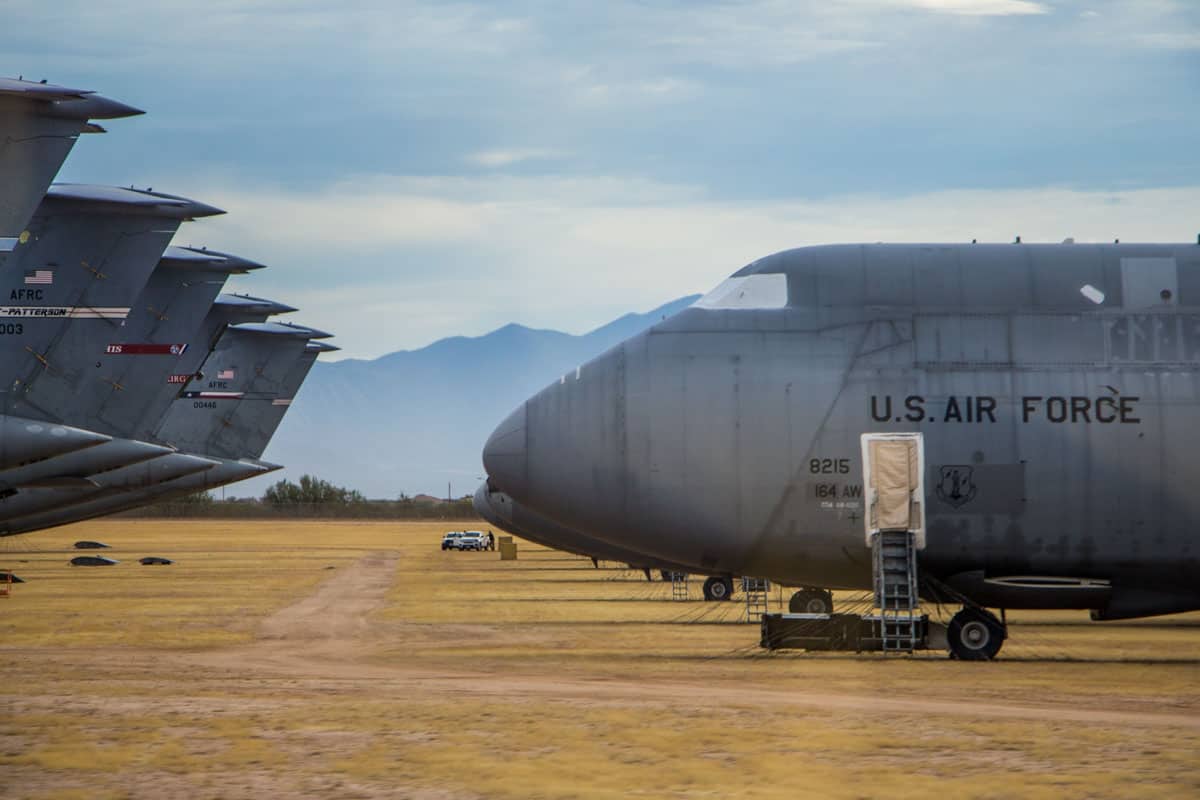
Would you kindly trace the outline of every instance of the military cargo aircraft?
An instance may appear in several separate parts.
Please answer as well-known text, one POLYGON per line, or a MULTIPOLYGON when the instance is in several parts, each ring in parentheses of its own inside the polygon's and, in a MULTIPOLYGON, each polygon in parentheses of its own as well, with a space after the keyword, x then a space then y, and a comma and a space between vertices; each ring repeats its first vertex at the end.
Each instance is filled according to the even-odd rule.
POLYGON ((219 362, 240 364, 255 363, 254 356, 267 357, 272 367, 267 375, 255 375, 253 370, 244 370, 241 379, 230 377, 222 404, 228 402, 229 408, 218 413, 202 405, 200 417, 193 414, 195 399, 182 396, 176 403, 177 410, 162 427, 162 435, 193 451, 234 445, 237 456, 211 455, 217 463, 212 468, 122 493, 96 494, 85 500, 60 507, 54 507, 11 520, 0 521, 0 535, 11 535, 74 522, 203 491, 281 468, 259 459, 317 356, 338 349, 322 342, 309 341, 297 355, 294 344, 305 341, 306 332, 324 338, 323 332, 292 326, 269 324, 232 334, 225 345, 211 354, 219 362), (241 431, 247 434, 242 447, 222 440, 227 430, 241 431), (292 353, 292 364, 287 365, 285 356, 292 353))
MULTIPOLYGON (((1190 460, 1200 443, 1200 244, 853 245, 798 248, 752 262, 690 308, 611 349, 533 396, 496 428, 482 455, 492 485, 559 525, 618 546, 719 574, 762 576, 790 585, 865 590, 873 586, 872 555, 863 538, 872 495, 864 486, 863 435, 919 432, 924 447, 924 546, 919 555, 923 594, 953 597, 969 608, 1091 608, 1095 620, 1128 618, 1200 609, 1200 557, 1192 529, 1200 515, 1200 496, 1192 490, 1190 460)), ((990 616, 984 657, 995 655, 1004 628, 990 616)))
POLYGON ((73 369, 83 369, 80 363, 57 357, 70 351, 64 338, 72 323, 79 322, 95 336, 98 328, 115 328, 128 316, 130 299, 135 296, 182 220, 218 212, 214 208, 173 196, 106 187, 65 186, 51 187, 13 250, 0 256, 0 362, 0 470, 107 442, 109 437, 96 431, 80 430, 27 401, 33 382, 70 364, 73 369))
POLYGON ((60 335, 46 358, 53 358, 58 369, 45 369, 25 385, 23 401, 36 405, 45 415, 91 430, 122 437, 137 437, 140 421, 160 419, 171 400, 164 386, 177 392, 181 385, 171 368, 193 346, 204 348, 209 342, 193 342, 193 337, 228 277, 263 266, 230 256, 198 252, 171 246, 164 252, 145 286, 121 324, 94 329, 91 325, 74 324, 60 335))
MULTIPOLYGON (((186 383, 196 376, 220 334, 227 325, 250 322, 263 322, 271 315, 295 311, 293 307, 263 299, 237 295, 220 295, 207 311, 202 323, 182 339, 186 346, 178 353, 154 354, 158 372, 134 382, 127 380, 122 395, 133 405, 143 404, 153 408, 155 416, 136 420, 136 426, 129 438, 116 438, 83 450, 52 458, 43 458, 21 466, 0 471, 0 517, 10 515, 17 505, 3 502, 20 490, 49 489, 93 489, 99 486, 87 476, 135 464, 175 452, 175 448, 150 442, 165 412, 157 409, 169 408, 186 383)), ((185 319, 194 316, 194 309, 178 307, 179 316, 185 319)), ((177 329, 172 329, 163 341, 177 341, 177 329)), ((177 248, 169 248, 163 259, 174 258, 177 248)), ((191 294, 191 304, 203 302, 203 296, 191 294)), ((222 254, 220 260, 238 258, 222 254)))
POLYGON ((0 79, 0 295, 0 366, 0 531, 33 530, 71 516, 74 508, 123 502, 123 508, 157 498, 162 484, 182 491, 198 476, 211 474, 211 486, 278 468, 257 459, 312 362, 301 368, 307 340, 328 335, 298 326, 262 326, 269 315, 296 310, 280 303, 238 295, 217 296, 227 276, 262 266, 221 252, 166 246, 182 221, 224 212, 194 201, 149 190, 66 184, 48 186, 80 133, 104 131, 90 120, 129 116, 143 112, 86 91, 20 80, 0 79), (239 370, 255 384, 245 398, 266 399, 233 413, 205 416, 204 410, 165 421, 182 393, 190 403, 209 403, 213 387, 195 388, 205 377, 222 384, 239 370), (201 433, 235 458, 184 452, 155 438, 164 435, 192 444, 201 433), (259 348, 225 346, 232 340, 249 342, 271 333, 287 347, 259 348), (246 364, 217 366, 208 377, 209 357, 234 352, 246 356, 246 364), (239 448, 226 429, 241 419, 248 446, 239 448))
POLYGON ((48 192, 26 231, 28 236, 7 255, 0 284, 0 326, 0 363, 3 374, 0 413, 61 422, 62 404, 73 392, 91 390, 94 367, 83 355, 100 338, 112 338, 128 320, 132 300, 140 294, 182 221, 224 212, 194 201, 154 192, 99 186, 56 185, 48 192))
POLYGON ((10 468, 109 441, 109 436, 94 431, 80 432, 60 417, 31 401, 37 379, 49 380, 69 369, 77 372, 86 368, 73 344, 119 326, 128 315, 130 298, 135 296, 181 221, 218 210, 181 198, 135 190, 69 186, 52 187, 40 204, 22 238, 11 252, 5 253, 0 282, 0 354, 0 414, 6 429, 0 440, 0 469, 10 468))
MULTIPOLYGON (((308 339, 329 336, 313 329, 276 323, 243 323, 227 327, 209 356, 162 419, 153 441, 165 451, 140 457, 134 461, 92 470, 95 460, 86 453, 50 461, 17 472, 8 496, 0 498, 0 530, 11 531, 21 517, 150 487, 220 466, 236 480, 263 472, 259 465, 239 465, 231 470, 224 460, 241 458, 251 452, 236 438, 224 448, 211 446, 231 424, 226 419, 228 407, 236 408, 243 396, 265 396, 269 402, 281 392, 293 363, 302 355, 308 339), (36 468, 39 480, 19 479, 36 468)), ((159 376, 151 374, 128 387, 136 394, 165 382, 166 366, 159 376)), ((116 444, 124 451, 143 443, 117 440, 92 450, 101 453, 116 444)))

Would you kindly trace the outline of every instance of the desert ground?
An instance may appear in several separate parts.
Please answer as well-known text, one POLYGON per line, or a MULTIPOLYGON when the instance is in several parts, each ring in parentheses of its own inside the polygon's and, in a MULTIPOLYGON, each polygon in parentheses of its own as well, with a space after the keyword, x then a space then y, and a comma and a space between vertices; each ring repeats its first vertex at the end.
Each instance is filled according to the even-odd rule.
POLYGON ((501 561, 497 553, 441 552, 444 523, 171 521, 117 519, 0 540, 0 565, 28 580, 0 602, 0 785, 11 798, 459 798, 1090 797, 1200 797, 1200 614, 1109 624, 1091 623, 1084 612, 1010 613, 1011 638, 995 663, 957 663, 938 653, 904 656, 763 652, 741 603, 703 603, 697 581, 687 602, 672 600, 670 584, 521 542, 518 561, 501 561), (116 567, 69 567, 78 539, 107 541, 116 567), (172 566, 140 566, 145 554, 176 559, 172 566))

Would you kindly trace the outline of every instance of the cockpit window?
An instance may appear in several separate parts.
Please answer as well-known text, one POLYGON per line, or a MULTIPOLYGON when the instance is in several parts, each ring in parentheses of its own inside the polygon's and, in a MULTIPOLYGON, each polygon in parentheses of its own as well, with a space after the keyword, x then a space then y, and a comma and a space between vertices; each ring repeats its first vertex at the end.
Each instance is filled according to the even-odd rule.
POLYGON ((757 274, 739 274, 726 280, 713 290, 694 303, 693 307, 712 309, 773 309, 786 307, 788 302, 787 275, 780 273, 757 274))

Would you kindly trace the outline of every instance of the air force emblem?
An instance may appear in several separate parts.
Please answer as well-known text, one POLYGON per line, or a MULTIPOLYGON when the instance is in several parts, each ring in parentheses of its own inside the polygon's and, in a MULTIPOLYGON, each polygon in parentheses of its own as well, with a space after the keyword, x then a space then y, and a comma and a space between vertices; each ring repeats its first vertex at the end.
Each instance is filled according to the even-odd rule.
POLYGON ((977 493, 977 488, 972 479, 973 467, 964 465, 941 466, 940 478, 936 488, 936 494, 939 499, 954 508, 959 508, 974 499, 977 493))

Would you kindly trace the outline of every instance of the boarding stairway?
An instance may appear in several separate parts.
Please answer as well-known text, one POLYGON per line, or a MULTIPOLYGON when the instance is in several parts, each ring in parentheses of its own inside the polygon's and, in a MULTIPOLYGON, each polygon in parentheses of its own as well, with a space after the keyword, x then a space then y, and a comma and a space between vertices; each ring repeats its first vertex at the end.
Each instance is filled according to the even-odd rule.
POLYGON ((742 589, 745 601, 745 622, 756 622, 761 621, 762 616, 769 611, 769 600, 770 584, 769 580, 762 578, 742 577, 742 589))
POLYGON ((874 578, 875 603, 879 611, 877 630, 884 652, 911 653, 922 639, 920 624, 916 549, 915 535, 912 531, 885 530, 875 534, 872 541, 874 578))
POLYGON ((689 574, 685 572, 677 572, 673 571, 669 573, 672 587, 672 599, 675 601, 689 601, 689 593, 688 586, 689 574))

